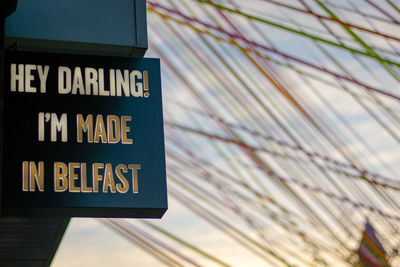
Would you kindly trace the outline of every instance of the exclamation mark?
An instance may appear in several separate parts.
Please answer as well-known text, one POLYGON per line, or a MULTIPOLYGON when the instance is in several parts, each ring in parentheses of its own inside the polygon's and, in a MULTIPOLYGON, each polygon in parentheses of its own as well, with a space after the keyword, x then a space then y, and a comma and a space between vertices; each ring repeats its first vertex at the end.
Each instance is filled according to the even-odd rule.
POLYGON ((148 71, 143 71, 143 75, 144 89, 145 93, 144 91, 144 97, 147 98, 148 98, 150 94, 149 92, 148 77, 148 71))

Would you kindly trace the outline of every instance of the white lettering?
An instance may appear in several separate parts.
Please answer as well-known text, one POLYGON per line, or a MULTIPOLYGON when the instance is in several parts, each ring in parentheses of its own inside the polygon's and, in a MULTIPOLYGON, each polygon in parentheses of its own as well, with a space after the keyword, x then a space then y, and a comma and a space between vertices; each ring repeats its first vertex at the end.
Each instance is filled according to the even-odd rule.
POLYGON ((71 69, 67 67, 61 66, 58 69, 58 90, 59 94, 69 94, 71 91, 71 69))
POLYGON ((80 67, 75 67, 74 72, 74 74, 72 86, 72 94, 77 94, 77 90, 79 90, 79 94, 83 95, 85 94, 85 90, 83 80, 81 71, 80 67))
POLYGON ((143 85, 141 82, 137 82, 136 84, 136 78, 141 79, 142 79, 142 74, 141 72, 136 70, 137 71, 132 71, 130 74, 130 78, 131 92, 132 96, 137 97, 143 97, 143 85))
POLYGON ((116 84, 117 96, 122 96, 122 94, 121 90, 122 88, 126 97, 129 97, 130 93, 129 86, 129 72, 128 70, 124 70, 124 76, 122 76, 122 74, 121 70, 117 69, 116 72, 116 84))
POLYGON ((36 70, 36 65, 26 64, 25 67, 25 92, 34 93, 36 93, 36 88, 31 86, 31 80, 32 82, 34 78, 35 77, 31 74, 32 70, 36 70))
POLYGON ((40 65, 38 65, 37 68, 39 76, 40 82, 40 92, 42 93, 46 93, 46 84, 47 78, 49 71, 49 67, 48 65, 44 66, 44 70, 43 67, 40 65))
POLYGON ((86 95, 92 95, 90 94, 97 95, 98 95, 98 81, 97 83, 98 77, 96 69, 92 68, 85 68, 85 81, 86 95), (92 89, 92 94, 91 92, 92 89))
POLYGON ((104 69, 100 68, 98 71, 98 76, 99 80, 98 78, 99 84, 99 94, 102 96, 109 96, 110 94, 110 92, 105 90, 104 85, 104 69))
POLYGON ((60 119, 59 121, 56 113, 52 113, 51 116, 51 140, 52 142, 56 142, 57 140, 57 132, 60 132, 61 130, 61 140, 62 142, 66 142, 68 141, 67 134, 67 114, 65 113, 62 114, 60 119))
POLYGON ((14 92, 16 91, 16 84, 18 81, 18 90, 19 92, 23 92, 24 90, 23 86, 24 76, 24 65, 22 64, 18 64, 18 73, 17 75, 16 68, 16 64, 11 64, 11 83, 10 90, 14 92))

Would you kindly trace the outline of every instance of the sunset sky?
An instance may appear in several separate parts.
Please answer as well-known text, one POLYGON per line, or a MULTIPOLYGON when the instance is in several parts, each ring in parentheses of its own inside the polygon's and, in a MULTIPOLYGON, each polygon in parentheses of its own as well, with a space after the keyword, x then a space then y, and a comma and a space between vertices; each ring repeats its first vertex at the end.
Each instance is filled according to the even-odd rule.
MULTIPOLYGON (((163 218, 159 220, 73 218, 51 266, 192 266, 350 266, 358 259, 355 255, 367 219, 371 222, 388 254, 399 248, 400 174, 400 5, 398 1, 384 0, 288 0, 284 1, 264 0, 241 1, 237 0, 173 0, 167 1, 147 0, 149 48, 146 57, 161 58, 163 103, 169 207, 163 218)), ((393 266, 400 264, 399 255, 393 255, 390 259, 393 266)))

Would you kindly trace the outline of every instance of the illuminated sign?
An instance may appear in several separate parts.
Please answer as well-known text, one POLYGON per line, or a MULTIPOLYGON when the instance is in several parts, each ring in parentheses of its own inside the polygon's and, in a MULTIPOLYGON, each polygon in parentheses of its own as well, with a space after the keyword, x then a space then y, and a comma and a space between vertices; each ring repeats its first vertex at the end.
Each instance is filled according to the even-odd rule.
POLYGON ((167 208, 167 200, 160 72, 160 65, 158 59, 39 53, 15 52, 8 52, 5 59, 4 114, 2 200, 2 215, 41 216, 128 217, 156 218, 162 216, 167 208))

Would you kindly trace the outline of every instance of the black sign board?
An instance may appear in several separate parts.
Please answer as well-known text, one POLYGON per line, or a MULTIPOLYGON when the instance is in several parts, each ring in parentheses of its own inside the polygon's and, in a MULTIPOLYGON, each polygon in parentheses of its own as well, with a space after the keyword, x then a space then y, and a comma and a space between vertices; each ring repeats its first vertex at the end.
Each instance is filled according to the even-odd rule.
POLYGON ((2 199, 2 215, 19 216, 59 216, 160 218, 167 209, 167 200, 160 73, 159 59, 78 55, 18 52, 8 52, 5 57, 4 116, 2 199))

